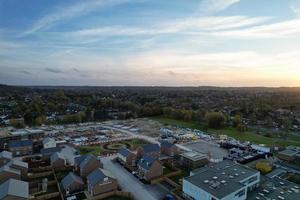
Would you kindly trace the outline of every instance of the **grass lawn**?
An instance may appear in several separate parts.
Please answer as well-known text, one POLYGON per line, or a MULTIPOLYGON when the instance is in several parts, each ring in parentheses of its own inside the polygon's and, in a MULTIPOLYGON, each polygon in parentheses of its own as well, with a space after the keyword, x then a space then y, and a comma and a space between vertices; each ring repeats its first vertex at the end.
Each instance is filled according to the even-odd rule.
POLYGON ((130 140, 124 141, 124 143, 130 144, 132 149, 135 150, 140 146, 147 144, 148 144, 150 143, 146 141, 141 139, 134 139, 130 140))
POLYGON ((270 146, 273 144, 275 144, 283 146, 287 146, 291 145, 300 146, 300 141, 298 140, 286 139, 273 138, 264 136, 251 131, 244 132, 242 133, 235 129, 230 127, 218 130, 214 129, 212 129, 204 130, 203 125, 194 121, 187 121, 172 119, 167 118, 163 117, 154 117, 150 119, 156 120, 161 123, 165 125, 180 126, 178 127, 187 128, 202 130, 208 133, 209 134, 214 134, 219 135, 224 134, 239 140, 242 141, 248 141, 253 142, 257 144, 265 144, 270 146))
POLYGON ((79 153, 82 155, 88 154, 92 154, 97 155, 104 151, 105 150, 101 147, 103 146, 98 145, 94 145, 92 146, 82 146, 78 148, 79 153))
POLYGON ((180 179, 181 179, 190 175, 190 173, 186 170, 182 170, 182 173, 178 175, 170 177, 170 179, 174 181, 176 183, 180 185, 181 183, 180 184, 180 179))
POLYGON ((300 175, 298 174, 295 174, 291 175, 288 179, 288 180, 297 184, 300 184, 300 175))
POLYGON ((166 165, 163 169, 163 174, 166 175, 172 172, 174 172, 174 170, 169 167, 166 167, 166 165))

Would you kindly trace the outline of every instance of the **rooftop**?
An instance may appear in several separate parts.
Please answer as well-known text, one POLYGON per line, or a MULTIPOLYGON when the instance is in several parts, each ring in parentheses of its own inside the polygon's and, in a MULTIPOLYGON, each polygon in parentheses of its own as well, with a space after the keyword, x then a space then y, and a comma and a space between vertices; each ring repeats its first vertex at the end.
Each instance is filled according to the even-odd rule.
POLYGON ((300 195, 300 186, 294 183, 281 179, 277 177, 271 178, 273 179, 267 178, 267 179, 263 184, 262 182, 260 189, 253 192, 248 195, 248 199, 251 200, 260 200, 269 199, 294 200, 299 199, 300 195))
POLYGON ((189 151, 191 152, 186 152, 182 154, 180 154, 184 157, 194 161, 205 159, 205 158, 207 159, 209 158, 205 155, 194 151, 189 151))
POLYGON ((12 196, 20 197, 25 199, 29 199, 29 186, 27 182, 17 180, 13 179, 10 179, 0 185, 0 199, 4 199, 5 197, 9 195, 12 196))
POLYGON ((24 147, 31 146, 32 148, 33 142, 30 140, 12 140, 14 141, 9 141, 9 148, 24 147))
POLYGON ((254 170, 243 165, 238 164, 231 161, 225 160, 218 163, 214 163, 207 166, 195 170, 191 172, 191 176, 183 179, 199 187, 209 193, 218 198, 222 198, 245 187, 246 186, 240 182, 258 173, 258 171, 254 170))

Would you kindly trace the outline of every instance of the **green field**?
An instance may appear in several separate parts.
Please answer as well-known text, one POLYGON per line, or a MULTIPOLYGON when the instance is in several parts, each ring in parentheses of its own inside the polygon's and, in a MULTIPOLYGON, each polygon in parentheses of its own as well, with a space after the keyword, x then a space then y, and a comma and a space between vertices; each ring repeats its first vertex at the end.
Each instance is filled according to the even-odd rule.
POLYGON ((88 154, 92 154, 97 155, 103 152, 105 150, 101 147, 103 146, 98 145, 94 145, 92 146, 83 146, 78 148, 79 153, 82 155, 88 154))
POLYGON ((285 139, 268 137, 258 134, 257 134, 253 131, 240 132, 234 128, 230 128, 230 127, 218 130, 214 129, 211 129, 205 130, 204 126, 194 121, 186 121, 171 119, 163 117, 154 117, 150 119, 152 119, 157 121, 165 125, 178 126, 184 128, 188 128, 201 130, 207 132, 208 134, 223 135, 221 134, 227 135, 236 139, 243 141, 248 141, 253 142, 257 144, 265 144, 269 146, 270 146, 274 144, 282 146, 290 146, 288 145, 300 146, 300 139, 290 138, 285 139))

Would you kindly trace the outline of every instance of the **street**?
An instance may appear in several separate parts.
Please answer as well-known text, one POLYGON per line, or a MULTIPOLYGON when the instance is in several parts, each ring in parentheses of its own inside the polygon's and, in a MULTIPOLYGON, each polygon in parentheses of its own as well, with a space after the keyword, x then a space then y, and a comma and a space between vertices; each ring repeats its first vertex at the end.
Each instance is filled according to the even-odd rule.
POLYGON ((150 185, 144 184, 140 181, 134 176, 120 165, 117 163, 112 162, 111 157, 104 157, 106 158, 101 158, 101 162, 102 161, 104 165, 104 169, 109 170, 118 180, 119 185, 121 186, 122 190, 131 192, 136 200, 158 200, 163 199, 166 194, 168 194, 168 191, 157 185, 150 185))

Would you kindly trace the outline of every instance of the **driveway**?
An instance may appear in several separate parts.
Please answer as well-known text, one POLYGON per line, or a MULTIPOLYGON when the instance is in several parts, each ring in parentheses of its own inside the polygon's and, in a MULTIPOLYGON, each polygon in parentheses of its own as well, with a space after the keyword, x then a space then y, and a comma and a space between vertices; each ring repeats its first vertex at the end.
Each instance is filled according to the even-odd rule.
POLYGON ((128 191, 132 193, 136 200, 161 200, 168 192, 160 186, 158 185, 152 185, 144 184, 141 182, 134 176, 120 165, 111 161, 111 157, 107 157, 105 158, 101 158, 101 162, 102 161, 104 165, 104 169, 109 170, 118 180, 118 182, 121 187, 124 191, 128 191))

